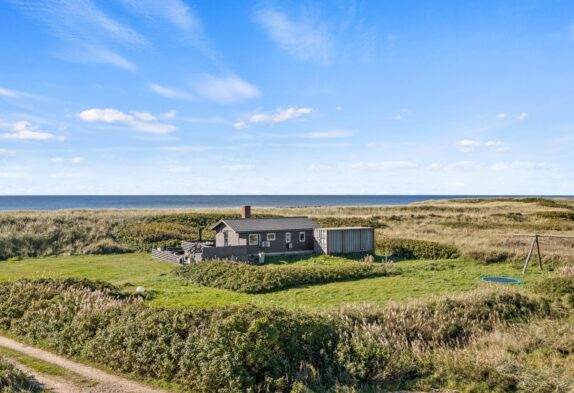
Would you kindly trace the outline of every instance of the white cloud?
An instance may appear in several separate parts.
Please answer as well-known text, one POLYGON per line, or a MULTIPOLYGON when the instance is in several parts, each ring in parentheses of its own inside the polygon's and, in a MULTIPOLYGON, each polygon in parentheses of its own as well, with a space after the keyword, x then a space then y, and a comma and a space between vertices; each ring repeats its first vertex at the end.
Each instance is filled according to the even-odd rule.
POLYGON ((324 171, 332 169, 333 168, 329 165, 321 164, 311 164, 313 165, 309 165, 308 169, 315 172, 324 171))
POLYGON ((514 162, 497 162, 490 167, 494 170, 506 170, 510 169, 523 170, 540 170, 549 169, 548 164, 539 162, 512 161, 514 162))
POLYGON ((78 117, 84 121, 91 122, 105 122, 109 123, 120 122, 128 122, 133 120, 133 116, 124 113, 115 109, 108 108, 102 109, 96 108, 85 110, 78 114, 78 117))
POLYGON ((460 162, 455 162, 444 166, 444 170, 449 171, 463 171, 463 172, 475 170, 481 167, 482 165, 478 163, 471 161, 458 161, 460 162))
POLYGON ((419 167, 419 165, 413 162, 409 161, 382 161, 378 162, 360 162, 352 164, 351 167, 356 169, 361 168, 379 169, 388 170, 403 170, 414 169, 419 167))
POLYGON ((337 106, 336 109, 337 111, 341 111, 342 109, 342 107, 341 106, 337 106))
POLYGON ((161 118, 169 120, 174 119, 177 115, 177 111, 172 109, 172 110, 165 112, 161 114, 161 118))
POLYGON ((136 130, 144 132, 156 134, 160 134, 169 133, 177 130, 179 128, 170 124, 155 123, 143 122, 137 122, 135 121, 130 123, 136 130))
POLYGON ((83 157, 76 156, 78 157, 73 157, 71 160, 72 163, 77 164, 82 162, 83 161, 83 157))
POLYGON ((19 121, 11 125, 12 133, 8 133, 0 134, 0 139, 25 140, 45 141, 53 139, 62 141, 66 138, 62 136, 57 136, 51 133, 40 130, 39 128, 26 121, 19 121))
POLYGON ((0 156, 9 156, 14 155, 14 152, 10 150, 6 149, 0 149, 0 156))
POLYGON ((480 148, 488 148, 493 149, 497 152, 505 152, 510 150, 507 142, 501 141, 486 141, 486 142, 471 140, 460 140, 455 143, 455 145, 461 152, 465 153, 469 153, 474 151, 480 148))
POLYGON ((286 109, 278 108, 273 112, 269 113, 265 113, 261 112, 253 114, 244 120, 240 120, 234 123, 234 128, 241 129, 247 128, 249 124, 273 124, 280 123, 303 117, 309 114, 313 111, 312 108, 306 107, 291 107, 286 109))
POLYGON ((523 121, 528 117, 528 113, 524 112, 523 112, 519 115, 518 119, 521 121, 523 121))
POLYGON ((498 113, 496 117, 499 119, 503 119, 507 117, 507 113, 501 112, 502 113, 498 113))
MULTIPOLYGON (((147 112, 134 112, 131 114, 127 114, 116 109, 110 108, 101 109, 99 108, 92 108, 81 112, 76 116, 86 122, 124 123, 139 131, 156 134, 162 134, 172 132, 178 129, 176 126, 157 122, 158 118, 157 116, 147 112)), ((175 115, 175 113, 168 112, 168 116, 175 115)), ((168 117, 162 117, 163 118, 170 118, 168 117)))
POLYGON ((167 168, 167 172, 176 174, 187 173, 191 172, 191 168, 186 166, 169 166, 171 167, 167 168))
POLYGON ((154 115, 150 113, 146 112, 133 112, 133 116, 137 119, 141 121, 147 122, 152 121, 156 121, 157 119, 158 118, 154 115))
POLYGON ((233 124, 234 128, 239 129, 244 129, 248 127, 248 124, 244 121, 238 121, 233 124))
POLYGON ((222 166, 223 169, 227 169, 233 171, 243 171, 250 170, 254 168, 254 166, 250 164, 228 164, 222 166))
POLYGON ((334 47, 332 37, 326 24, 320 22, 317 18, 307 17, 297 20, 290 18, 287 14, 271 9, 263 9, 256 12, 255 19, 264 29, 271 40, 275 42, 279 47, 295 57, 302 60, 310 60, 322 63, 327 63, 332 56, 333 48, 334 47))
POLYGON ((153 83, 149 85, 152 91, 167 98, 174 99, 190 99, 191 95, 185 91, 177 89, 170 88, 157 84, 153 83))
POLYGON ((230 76, 220 77, 212 75, 207 75, 195 81, 195 86, 197 93, 206 99, 220 103, 230 103, 242 100, 257 98, 260 94, 259 89, 255 86, 234 75, 230 76))
POLYGON ((53 163, 61 163, 65 160, 61 157, 54 157, 50 159, 50 162, 53 163))
POLYGON ((353 136, 353 132, 349 130, 344 130, 339 130, 321 131, 309 132, 304 136, 311 139, 326 139, 347 138, 353 136))

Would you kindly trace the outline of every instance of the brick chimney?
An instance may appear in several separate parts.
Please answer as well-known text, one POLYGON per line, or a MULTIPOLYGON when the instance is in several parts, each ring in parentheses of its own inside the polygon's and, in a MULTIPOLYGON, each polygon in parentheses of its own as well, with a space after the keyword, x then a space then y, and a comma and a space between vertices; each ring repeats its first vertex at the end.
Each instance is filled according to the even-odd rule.
POLYGON ((251 206, 247 205, 245 205, 241 207, 241 218, 243 219, 247 219, 251 218, 251 206))

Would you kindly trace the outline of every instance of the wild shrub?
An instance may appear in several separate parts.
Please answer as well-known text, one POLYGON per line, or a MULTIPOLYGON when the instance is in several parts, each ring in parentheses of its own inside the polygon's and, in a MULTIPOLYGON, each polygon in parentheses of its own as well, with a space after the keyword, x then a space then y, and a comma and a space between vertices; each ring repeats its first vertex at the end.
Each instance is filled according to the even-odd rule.
POLYGON ((403 259, 451 259, 458 258, 459 253, 456 247, 451 245, 430 241, 408 239, 392 238, 386 237, 377 243, 377 249, 382 250, 384 254, 394 258, 403 259))
POLYGON ((480 250, 469 250, 464 253, 463 256, 469 259, 479 263, 488 264, 504 262, 510 259, 510 255, 509 252, 498 250, 490 250, 486 251, 480 250))
POLYGON ((0 393, 13 393, 17 392, 24 393, 33 393, 40 392, 43 390, 37 384, 32 382, 28 376, 16 369, 10 364, 0 358, 0 393))
MULTIPOLYGON (((501 324, 526 322, 536 317, 552 315, 548 302, 511 292, 478 292, 459 297, 383 307, 350 307, 342 311, 325 315, 271 308, 241 307, 169 309, 149 307, 138 299, 121 294, 117 288, 94 282, 73 280, 40 280, 0 284, 0 320, 4 329, 19 337, 38 343, 63 354, 88 360, 119 371, 142 377, 177 383, 187 390, 196 392, 263 392, 267 391, 288 392, 294 386, 301 391, 326 390, 338 383, 343 386, 374 385, 386 386, 420 379, 434 369, 427 356, 438 350, 465 347, 479 334, 490 331, 501 324)), ((556 345, 564 350, 569 350, 569 340, 556 345)))
POLYGON ((358 263, 351 263, 322 266, 280 266, 276 267, 256 266, 222 260, 212 260, 180 267, 174 271, 175 275, 190 283, 245 293, 262 293, 276 291, 299 286, 386 276, 394 272, 393 266, 358 263))

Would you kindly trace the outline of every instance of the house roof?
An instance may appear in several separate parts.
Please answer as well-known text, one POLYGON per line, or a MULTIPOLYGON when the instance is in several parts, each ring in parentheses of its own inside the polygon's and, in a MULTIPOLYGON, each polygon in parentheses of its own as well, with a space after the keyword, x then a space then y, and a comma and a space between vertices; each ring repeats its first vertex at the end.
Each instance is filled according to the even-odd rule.
POLYGON ((260 232, 285 231, 294 230, 292 231, 314 229, 319 227, 314 221, 306 217, 288 217, 284 218, 272 218, 250 219, 222 219, 212 226, 211 229, 214 230, 223 223, 237 233, 254 232, 260 232))

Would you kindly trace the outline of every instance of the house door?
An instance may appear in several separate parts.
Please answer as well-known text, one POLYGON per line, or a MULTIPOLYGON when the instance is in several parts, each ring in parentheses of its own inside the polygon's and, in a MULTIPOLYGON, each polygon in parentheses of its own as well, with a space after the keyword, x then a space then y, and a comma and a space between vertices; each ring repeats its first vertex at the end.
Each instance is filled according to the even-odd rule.
POLYGON ((226 232, 228 231, 224 232, 223 237, 224 235, 224 246, 227 247, 229 245, 228 240, 228 232, 226 232))

